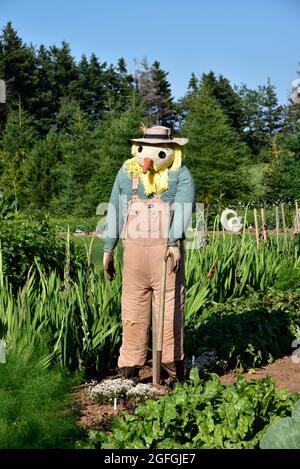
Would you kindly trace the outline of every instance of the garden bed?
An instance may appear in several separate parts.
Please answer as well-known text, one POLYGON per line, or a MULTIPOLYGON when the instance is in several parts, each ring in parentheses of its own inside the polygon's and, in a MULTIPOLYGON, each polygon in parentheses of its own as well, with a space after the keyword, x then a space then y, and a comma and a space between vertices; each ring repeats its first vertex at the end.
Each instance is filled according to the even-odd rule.
MULTIPOLYGON (((110 433, 110 427, 109 422, 111 418, 121 414, 123 411, 134 412, 135 405, 128 406, 125 401, 118 401, 116 408, 111 404, 103 404, 95 403, 89 396, 87 392, 92 383, 86 383, 76 388, 73 393, 75 405, 79 412, 78 425, 86 430, 103 430, 110 433)), ((285 388, 291 393, 300 393, 300 364, 293 363, 291 356, 286 356, 276 360, 271 364, 258 368, 251 369, 246 372, 238 371, 231 371, 220 377, 221 384, 234 384, 239 376, 243 375, 248 380, 255 380, 270 377, 274 380, 276 389, 285 388)), ((147 366, 140 371, 140 381, 143 383, 151 383, 152 375, 151 367, 147 366)), ((163 395, 171 390, 165 385, 160 385, 163 395)), ((112 371, 105 376, 105 378, 112 378, 116 377, 116 373, 112 371)))

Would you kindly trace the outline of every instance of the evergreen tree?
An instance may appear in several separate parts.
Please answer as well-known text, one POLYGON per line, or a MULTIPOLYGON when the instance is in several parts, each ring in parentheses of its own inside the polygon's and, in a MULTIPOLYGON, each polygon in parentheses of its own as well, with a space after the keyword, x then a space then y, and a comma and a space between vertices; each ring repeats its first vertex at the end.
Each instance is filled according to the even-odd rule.
POLYGON ((57 179, 59 179, 59 174, 57 174, 57 167, 62 159, 62 154, 59 136, 57 134, 53 128, 52 128, 44 139, 38 141, 29 154, 28 159, 28 188, 29 206, 34 209, 48 210, 50 206, 51 201, 57 197, 58 195, 57 179))
POLYGON ((10 112, 0 143, 0 163, 1 171, 0 188, 3 195, 4 199, 10 202, 14 201, 17 209, 26 207, 28 203, 28 179, 30 176, 28 172, 28 155, 36 139, 31 117, 20 108, 18 111, 10 112))
POLYGON ((183 126, 190 107, 191 102, 197 93, 198 93, 200 84, 199 81, 194 73, 192 73, 188 84, 188 89, 187 93, 176 102, 174 104, 175 117, 174 122, 174 127, 179 133, 183 126))
POLYGON ((271 157, 268 164, 265 169, 265 177, 266 197, 272 204, 279 199, 287 202, 299 199, 300 187, 300 126, 298 125, 297 130, 294 134, 281 136, 275 135, 272 140, 273 144, 271 150, 271 157))
POLYGON ((258 91, 250 89, 243 83, 237 90, 241 98, 243 115, 244 129, 244 139, 248 144, 254 155, 258 155, 260 151, 264 148, 267 142, 267 138, 264 132, 265 122, 264 124, 262 101, 261 90, 258 91))
POLYGON ((31 100, 31 109, 36 119, 36 126, 39 133, 44 136, 55 123, 55 119, 58 109, 57 96, 54 89, 53 65, 51 52, 42 44, 37 51, 36 55, 38 78, 37 91, 35 95, 31 100))
POLYGON ((136 72, 136 83, 138 91, 147 109, 149 118, 155 125, 165 125, 172 126, 172 122, 174 117, 174 112, 172 108, 172 98, 170 84, 167 79, 168 74, 160 68, 160 63, 156 60, 151 67, 149 64, 145 56, 140 63, 139 67, 136 72))
POLYGON ((107 109, 106 73, 107 63, 100 64, 95 54, 92 54, 89 61, 87 59, 85 55, 83 55, 78 65, 78 78, 74 86, 74 94, 81 106, 81 109, 85 111, 90 117, 96 120, 101 119, 104 113, 107 109))
POLYGON ((278 106, 278 100, 275 89, 274 85, 271 84, 270 78, 268 78, 267 85, 261 86, 259 88, 260 97, 261 101, 262 111, 263 131, 270 140, 282 127, 283 110, 282 106, 278 106))
POLYGON ((174 114, 172 93, 171 90, 171 86, 168 80, 167 81, 168 72, 166 72, 160 68, 160 61, 155 61, 152 65, 151 69, 153 81, 157 84, 156 111, 156 118, 159 123, 166 126, 173 127, 174 114))
POLYGON ((51 175, 56 179, 55 186, 57 189, 57 195, 53 197, 50 206, 52 212, 58 214, 66 214, 87 215, 82 208, 86 194, 86 187, 95 171, 99 161, 99 152, 98 143, 95 137, 90 120, 84 112, 80 110, 78 103, 66 99, 62 101, 61 108, 57 118, 60 134, 59 138, 61 153, 60 161, 52 168, 51 175))
POLYGON ((74 59, 71 54, 70 47, 65 41, 62 41, 60 48, 54 45, 50 47, 50 53, 52 68, 51 66, 50 74, 51 86, 54 100, 56 105, 56 109, 59 109, 60 101, 61 97, 73 97, 77 79, 78 79, 78 70, 74 59))
MULTIPOLYGON (((38 78, 37 67, 34 48, 31 46, 27 47, 19 37, 13 27, 10 21, 3 29, 0 38, 0 77, 5 80, 7 91, 7 105, 21 105, 26 110, 30 110, 30 104, 31 100, 36 94, 38 78)), ((6 116, 2 115, 2 119, 6 116)))
POLYGON ((128 139, 139 135, 139 126, 144 117, 144 110, 138 106, 127 111, 119 115, 108 116, 107 121, 102 124, 102 133, 98 148, 99 148, 99 157, 96 171, 93 175, 87 189, 87 196, 89 207, 93 209, 93 213, 95 213, 97 205, 102 202, 108 202, 112 187, 117 173, 125 160, 131 158, 130 147, 128 143, 128 139))
POLYGON ((226 116, 217 101, 211 94, 210 89, 202 82, 199 92, 192 100, 183 133, 190 139, 187 148, 187 163, 194 177, 196 184, 198 200, 208 204, 212 203, 214 199, 223 194, 225 202, 248 196, 250 187, 245 168, 249 160, 249 152, 245 143, 241 141, 237 133, 229 124, 226 116))
POLYGON ((227 117, 229 125, 241 134, 243 130, 244 126, 243 114, 242 107, 242 103, 240 97, 236 91, 232 88, 228 79, 221 75, 217 78, 212 70, 211 72, 202 75, 201 81, 206 88, 208 89, 212 96, 216 98, 224 113, 227 117))
POLYGON ((107 106, 107 111, 123 112, 127 110, 132 106, 133 106, 136 100, 136 92, 133 85, 133 78, 127 71, 125 60, 121 58, 118 63, 117 69, 111 64, 106 73, 107 106))

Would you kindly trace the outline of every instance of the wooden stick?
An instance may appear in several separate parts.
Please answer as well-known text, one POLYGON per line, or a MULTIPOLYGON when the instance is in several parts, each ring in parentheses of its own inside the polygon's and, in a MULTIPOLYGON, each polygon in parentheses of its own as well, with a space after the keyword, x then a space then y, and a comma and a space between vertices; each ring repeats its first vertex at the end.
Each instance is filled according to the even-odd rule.
POLYGON ((296 199, 295 203, 296 215, 296 225, 295 227, 298 234, 299 230, 299 221, 298 212, 299 214, 298 209, 299 211, 298 206, 298 202, 296 199))
POLYGON ((284 249, 288 247, 287 238, 287 232, 286 228, 285 215, 284 205, 282 202, 281 207, 282 215, 282 219, 284 234, 284 249))
POLYGON ((256 238, 257 248, 259 245, 259 231, 258 224, 257 213, 257 209, 255 208, 253 209, 254 215, 254 220, 255 228, 256 238))
POLYGON ((158 370, 157 361, 157 337, 158 331, 157 316, 156 311, 154 305, 154 299, 152 295, 152 369, 153 371, 152 376, 152 380, 154 384, 160 379, 157 375, 157 368, 158 370))
POLYGON ((153 350, 153 354, 156 354, 156 357, 153 362, 153 380, 153 384, 160 384, 160 378, 161 366, 162 354, 163 338, 164 324, 165 302, 166 281, 167 267, 167 257, 165 256, 163 263, 161 284, 160 293, 159 318, 158 316, 158 327, 156 341, 156 349, 153 350), (155 362, 155 369, 154 367, 155 362))
POLYGON ((261 209, 262 225, 262 233, 264 242, 267 242, 267 232, 266 219, 266 215, 265 208, 262 207, 261 209))
POLYGON ((279 207, 277 206, 275 206, 275 212, 276 228, 276 235, 277 247, 277 251, 279 251, 279 207))

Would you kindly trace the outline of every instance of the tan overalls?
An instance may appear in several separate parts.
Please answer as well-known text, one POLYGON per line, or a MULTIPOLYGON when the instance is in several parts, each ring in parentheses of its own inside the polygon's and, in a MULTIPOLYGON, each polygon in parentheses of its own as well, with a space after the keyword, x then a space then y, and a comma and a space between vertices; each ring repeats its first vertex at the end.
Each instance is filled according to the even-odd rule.
MULTIPOLYGON (((159 194, 150 199, 140 199, 136 194, 138 186, 138 177, 134 177, 132 186, 134 194, 128 205, 127 219, 125 222, 122 235, 124 252, 123 257, 124 263, 122 293, 122 311, 123 333, 122 344, 118 361, 118 368, 127 367, 142 366, 146 363, 152 306, 154 308, 155 322, 159 311, 161 277, 165 253, 166 253, 170 223, 170 204, 162 201, 159 194)), ((183 347, 183 316, 185 293, 183 246, 181 244, 181 252, 182 256, 180 269, 178 273, 171 272, 171 260, 169 256, 167 263, 167 272, 162 359, 162 363, 170 363, 183 360, 184 356, 183 347)))

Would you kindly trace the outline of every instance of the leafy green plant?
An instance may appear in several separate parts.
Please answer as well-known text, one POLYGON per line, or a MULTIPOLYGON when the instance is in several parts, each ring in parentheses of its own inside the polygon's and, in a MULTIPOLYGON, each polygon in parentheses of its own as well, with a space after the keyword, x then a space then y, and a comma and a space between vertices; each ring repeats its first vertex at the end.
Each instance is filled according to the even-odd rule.
MULTIPOLYGON (((240 375, 235 385, 222 385, 217 375, 211 375, 211 379, 206 382, 200 379, 197 370, 193 368, 189 382, 182 384, 177 384, 174 392, 166 395, 158 401, 148 401, 144 404, 138 405, 133 415, 126 413, 111 420, 111 435, 103 432, 94 432, 90 434, 89 447, 100 448, 136 449, 141 448, 153 449, 186 448, 257 448, 262 436, 270 424, 280 417, 289 415, 298 395, 289 395, 285 389, 276 390, 274 383, 270 378, 248 382, 240 375)), ((82 442, 77 445, 82 447, 82 442)))
POLYGON ((105 281, 103 272, 97 273, 93 269, 79 270, 75 279, 69 278, 67 268, 63 279, 53 271, 49 274, 43 270, 40 264, 36 262, 36 271, 30 273, 24 286, 15 293, 0 268, 0 328, 3 337, 6 341, 8 350, 14 349, 21 340, 29 346, 39 345, 42 341, 46 345, 43 362, 45 366, 58 361, 62 367, 67 367, 74 370, 79 368, 103 370, 112 365, 115 359, 120 340, 121 323, 120 316, 120 269, 118 256, 116 254, 117 277, 115 282, 111 283, 105 281))
MULTIPOLYGON (((26 281, 29 269, 35 269, 35 263, 36 261, 42 264, 45 271, 49 273, 51 270, 55 270, 61 277, 64 273, 65 261, 65 241, 57 236, 54 229, 49 227, 46 219, 39 222, 31 220, 25 221, 20 221, 17 217, 12 223, 4 222, 0 223, 0 239, 2 254, 2 266, 4 274, 8 279, 14 288, 23 286, 26 281)), ((74 276, 77 270, 80 266, 84 266, 86 258, 84 251, 70 242, 70 274, 74 276)))
POLYGON ((246 297, 231 299, 224 303, 207 302, 202 306, 201 314, 186 323, 185 330, 185 347, 187 355, 199 355, 204 352, 214 350, 219 359, 227 360, 231 368, 242 366, 244 368, 263 365, 287 354, 291 353, 291 345, 295 335, 295 331, 300 324, 299 304, 300 300, 300 292, 279 292, 274 289, 270 289, 266 292, 253 292, 246 297))
POLYGON ((264 435, 260 443, 260 449, 300 449, 300 400, 298 400, 295 405, 294 409, 292 411, 292 417, 286 417, 272 424, 271 426, 264 435))

